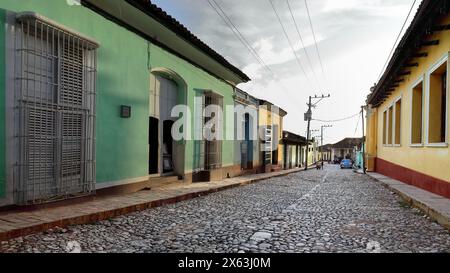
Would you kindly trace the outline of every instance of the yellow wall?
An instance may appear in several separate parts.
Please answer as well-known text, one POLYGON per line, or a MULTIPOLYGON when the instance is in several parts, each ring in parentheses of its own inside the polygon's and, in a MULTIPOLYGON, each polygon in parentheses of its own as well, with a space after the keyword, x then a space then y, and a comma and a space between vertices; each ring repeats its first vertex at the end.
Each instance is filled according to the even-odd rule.
POLYGON ((270 107, 264 106, 260 106, 259 111, 259 126, 263 126, 267 125, 278 126, 278 140, 273 139, 274 143, 277 142, 278 144, 278 161, 279 165, 281 165, 284 159, 284 152, 282 144, 281 146, 281 142, 283 135, 283 117, 280 115, 272 113, 270 107))
MULTIPOLYGON (((377 156, 377 149, 378 145, 377 138, 377 133, 378 127, 382 132, 383 128, 378 126, 378 112, 376 108, 370 108, 367 110, 366 121, 367 119, 366 134, 366 149, 365 153, 366 157, 366 167, 368 171, 375 171, 375 159, 377 156)), ((382 145, 382 142, 379 143, 382 145)))
MULTIPOLYGON (((310 165, 315 164, 319 156, 318 150, 317 149, 317 145, 315 144, 310 144, 309 147, 311 150, 311 152, 308 152, 308 165, 310 165)), ((303 148, 302 146, 303 153, 303 159, 301 160, 304 160, 304 157, 306 153, 306 146, 304 146, 303 148)), ((304 163, 303 161, 302 163, 304 163)))
MULTIPOLYGON (((404 77, 405 81, 400 84, 392 94, 368 119, 368 144, 369 166, 370 164, 370 156, 377 156, 382 159, 404 167, 409 168, 421 173, 450 182, 450 149, 448 146, 442 147, 434 147, 425 144, 420 147, 413 147, 410 145, 411 129, 412 88, 414 83, 423 77, 425 82, 424 94, 427 93, 428 87, 426 74, 444 55, 449 53, 450 49, 450 36, 448 31, 436 32, 432 37, 428 37, 428 40, 432 40, 439 39, 441 43, 437 46, 424 47, 421 51, 428 52, 428 57, 415 59, 414 62, 419 62, 419 67, 411 68, 411 75, 404 77), (401 119, 401 145, 397 147, 383 145, 383 112, 391 106, 400 96, 402 100, 401 119), (373 131, 377 132, 377 139, 374 140, 373 131), (373 116, 377 117, 377 120, 372 120, 373 116)), ((423 134, 426 134, 428 110, 425 96, 424 117, 423 134)), ((449 16, 439 25, 450 24, 450 16, 449 16)), ((447 103, 450 111, 450 96, 447 96, 447 103)), ((450 113, 447 113, 447 123, 450 119, 450 113)))

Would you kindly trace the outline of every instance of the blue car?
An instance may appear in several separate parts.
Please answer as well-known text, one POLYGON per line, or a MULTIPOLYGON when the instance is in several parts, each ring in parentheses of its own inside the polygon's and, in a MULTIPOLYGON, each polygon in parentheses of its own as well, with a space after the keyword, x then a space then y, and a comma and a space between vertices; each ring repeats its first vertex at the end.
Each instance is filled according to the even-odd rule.
POLYGON ((340 166, 341 169, 352 169, 353 167, 352 161, 348 159, 345 159, 341 161, 340 166))

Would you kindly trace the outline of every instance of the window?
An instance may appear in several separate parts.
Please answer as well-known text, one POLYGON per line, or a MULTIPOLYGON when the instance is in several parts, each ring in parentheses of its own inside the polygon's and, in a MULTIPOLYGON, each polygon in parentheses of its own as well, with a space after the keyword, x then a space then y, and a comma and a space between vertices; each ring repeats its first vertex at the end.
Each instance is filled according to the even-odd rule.
POLYGON ((212 118, 216 118, 216 124, 211 128, 211 133, 216 135, 217 137, 211 140, 205 140, 205 166, 206 170, 213 170, 218 169, 222 167, 222 142, 223 122, 221 112, 222 107, 223 109, 223 98, 216 94, 208 91, 205 95, 205 107, 211 106, 215 107, 217 111, 210 117, 205 117, 204 122, 205 126, 212 118))
POLYGON ((429 82, 428 105, 428 143, 432 144, 441 143, 446 143, 447 141, 447 96, 447 58, 445 61, 441 61, 428 75, 429 82))
POLYGON ((394 144, 396 145, 400 145, 401 143, 401 104, 401 99, 400 99, 396 101, 395 106, 395 110, 394 108, 395 113, 394 117, 395 121, 394 123, 395 127, 394 134, 394 144))
POLYGON ((24 13, 17 17, 16 51, 18 52, 15 102, 17 114, 16 134, 20 139, 18 146, 18 154, 24 155, 19 158, 18 165, 23 166, 18 172, 15 194, 18 203, 40 202, 80 194, 91 194, 95 186, 95 140, 94 136, 96 83, 96 51, 98 44, 88 38, 83 37, 36 14, 24 13))
POLYGON ((388 130, 387 143, 388 145, 392 145, 393 143, 393 137, 392 139, 393 133, 393 112, 394 114, 393 106, 391 106, 388 110, 388 130))
POLYGON ((423 81, 420 81, 417 85, 412 88, 412 104, 411 127, 411 144, 413 145, 422 144, 423 142, 422 134, 423 130, 423 81))

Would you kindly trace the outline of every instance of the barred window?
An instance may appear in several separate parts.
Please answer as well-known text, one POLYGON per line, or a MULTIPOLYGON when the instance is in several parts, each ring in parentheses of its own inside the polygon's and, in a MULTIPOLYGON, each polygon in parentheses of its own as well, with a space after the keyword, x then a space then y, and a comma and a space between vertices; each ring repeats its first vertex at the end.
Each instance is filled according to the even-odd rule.
POLYGON ((16 46, 18 55, 16 59, 17 89, 15 93, 16 113, 17 121, 15 125, 18 138, 19 152, 16 189, 16 198, 18 203, 43 202, 50 199, 65 198, 78 194, 89 193, 94 190, 95 172, 94 160, 95 154, 94 140, 95 122, 96 50, 98 46, 95 42, 71 31, 48 19, 33 13, 22 13, 17 16, 16 46))
MULTIPOLYGON (((211 133, 219 135, 220 139, 206 140, 205 145, 205 166, 207 170, 211 170, 218 169, 222 167, 222 138, 223 126, 222 113, 218 112, 214 113, 218 117, 214 116, 217 122, 211 130, 211 133)), ((205 107, 211 106, 215 106, 220 108, 220 112, 223 108, 223 98, 211 92, 205 93, 205 107)), ((212 117, 205 117, 204 124, 207 124, 212 117)))

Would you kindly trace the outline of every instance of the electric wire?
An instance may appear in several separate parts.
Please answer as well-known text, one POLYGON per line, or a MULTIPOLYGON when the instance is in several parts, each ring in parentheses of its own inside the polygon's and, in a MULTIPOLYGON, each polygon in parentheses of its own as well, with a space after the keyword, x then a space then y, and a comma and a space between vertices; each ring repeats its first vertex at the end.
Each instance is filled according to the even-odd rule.
POLYGON ((316 81, 319 83, 319 81, 316 73, 315 72, 313 64, 312 64, 310 56, 305 46, 305 44, 302 36, 300 30, 299 26, 296 20, 291 7, 289 0, 286 0, 287 4, 290 14, 295 26, 296 31, 299 37, 300 42, 302 46, 309 65, 314 76, 316 81))
POLYGON ((317 42, 316 36, 313 25, 312 20, 307 2, 307 0, 304 0, 305 5, 311 29, 315 45, 315 49, 316 49, 320 65, 322 72, 323 75, 325 76, 324 68, 321 56, 317 42))
POLYGON ((283 90, 288 93, 291 93, 276 75, 272 69, 267 65, 258 53, 248 41, 224 10, 215 0, 206 0, 211 7, 219 16, 223 20, 227 26, 252 55, 259 63, 262 67, 272 74, 272 79, 278 83, 279 83, 283 90), (216 5, 214 7, 213 3, 216 5))
POLYGON ((417 0, 414 0, 412 5, 405 20, 399 33, 398 34, 393 46, 383 67, 378 78, 378 81, 382 79, 381 78, 385 70, 394 51, 406 25, 415 5, 417 0))
POLYGON ((285 36, 294 55, 294 56, 302 71, 302 72, 310 85, 310 80, 306 73, 304 68, 292 43, 290 39, 278 13, 272 1, 273 0, 269 0, 269 1, 274 12, 282 29, 285 36))
POLYGON ((340 119, 332 120, 327 120, 313 119, 311 120, 315 121, 327 123, 333 123, 349 120, 356 117, 357 115, 358 117, 361 113, 361 111, 359 112, 358 113, 351 116, 340 119))

